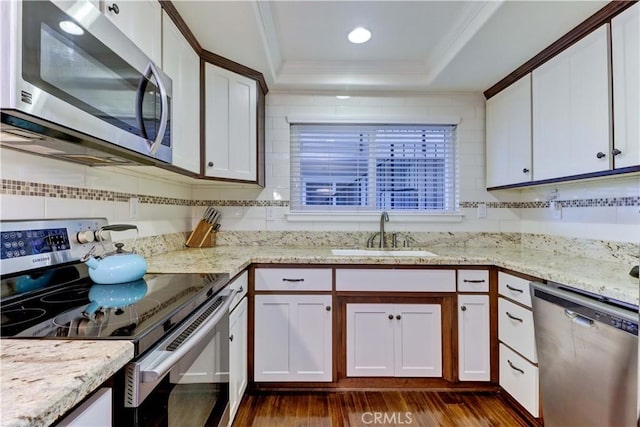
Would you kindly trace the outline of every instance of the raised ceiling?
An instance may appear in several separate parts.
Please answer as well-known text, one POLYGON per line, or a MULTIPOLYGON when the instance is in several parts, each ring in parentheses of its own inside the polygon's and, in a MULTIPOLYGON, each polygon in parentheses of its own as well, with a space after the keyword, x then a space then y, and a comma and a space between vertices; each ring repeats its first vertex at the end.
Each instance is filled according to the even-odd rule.
POLYGON ((451 91, 482 92, 491 86, 608 3, 604 1, 297 1, 196 1, 174 0, 174 4, 203 47, 212 52, 262 72, 271 90, 325 91, 338 93, 363 91, 416 92, 451 91), (346 36, 355 26, 364 26, 372 31, 373 37, 367 44, 355 45, 348 42, 346 36))

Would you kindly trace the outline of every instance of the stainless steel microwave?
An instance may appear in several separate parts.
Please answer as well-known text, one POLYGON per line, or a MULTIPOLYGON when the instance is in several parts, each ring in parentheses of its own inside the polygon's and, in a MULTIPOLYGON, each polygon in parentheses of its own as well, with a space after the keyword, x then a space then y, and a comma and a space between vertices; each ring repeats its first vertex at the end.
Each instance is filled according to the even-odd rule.
POLYGON ((92 165, 170 163, 172 159, 171 124, 171 106, 172 84, 170 78, 89 1, 31 1, 1 0, 0 4, 1 52, 0 100, 1 126, 0 143, 5 147, 92 165))

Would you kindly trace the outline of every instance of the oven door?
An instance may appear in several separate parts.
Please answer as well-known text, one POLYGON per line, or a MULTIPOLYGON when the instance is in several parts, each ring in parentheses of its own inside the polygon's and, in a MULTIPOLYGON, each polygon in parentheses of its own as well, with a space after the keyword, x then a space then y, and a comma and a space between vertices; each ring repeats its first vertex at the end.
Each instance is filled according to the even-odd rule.
POLYGON ((10 88, 11 104, 2 106, 6 113, 27 120, 38 119, 68 128, 166 162, 171 162, 170 122, 171 80, 138 48, 88 1, 67 2, 55 1, 24 1, 15 3, 15 23, 12 36, 15 46, 15 73, 9 73, 14 79, 10 88))
POLYGON ((124 405, 121 416, 116 413, 118 419, 116 425, 137 426, 178 426, 183 427, 226 426, 229 419, 229 307, 236 291, 226 289, 217 295, 199 309, 173 332, 137 361, 131 363, 125 368, 124 405))

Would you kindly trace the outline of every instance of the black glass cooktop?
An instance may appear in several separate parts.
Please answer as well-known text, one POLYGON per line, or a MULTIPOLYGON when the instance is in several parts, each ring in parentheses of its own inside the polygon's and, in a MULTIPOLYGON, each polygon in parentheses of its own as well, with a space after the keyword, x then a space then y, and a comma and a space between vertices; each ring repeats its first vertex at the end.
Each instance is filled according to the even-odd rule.
POLYGON ((1 337, 23 338, 78 339, 131 339, 136 347, 136 355, 143 352, 205 301, 216 297, 228 282, 229 276, 225 274, 147 274, 141 280, 113 285, 94 284, 87 276, 84 264, 77 264, 48 271, 15 277, 1 280, 2 296, 0 315, 1 337))

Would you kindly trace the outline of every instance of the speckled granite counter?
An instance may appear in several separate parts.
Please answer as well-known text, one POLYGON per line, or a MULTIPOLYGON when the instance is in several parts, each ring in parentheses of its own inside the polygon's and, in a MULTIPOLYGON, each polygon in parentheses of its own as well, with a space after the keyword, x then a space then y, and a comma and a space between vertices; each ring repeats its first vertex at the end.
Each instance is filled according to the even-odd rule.
POLYGON ((233 276, 252 263, 351 264, 418 265, 494 265, 548 280, 561 283, 638 305, 639 301, 639 281, 628 275, 631 266, 626 264, 601 261, 534 250, 521 249, 465 248, 447 248, 443 247, 423 248, 437 254, 437 257, 377 257, 367 256, 349 257, 332 255, 330 248, 322 248, 251 246, 221 246, 216 248, 186 249, 155 256, 148 259, 148 271, 157 273, 180 272, 192 272, 207 273, 226 272, 233 276))
MULTIPOLYGON (((368 256, 348 257, 332 255, 330 248, 320 248, 257 246, 222 246, 213 248, 179 250, 147 258, 149 273, 229 273, 232 277, 253 263, 356 265, 374 264, 383 265, 485 265, 502 267, 543 279, 562 283, 635 304, 639 303, 639 281, 627 275, 631 266, 627 264, 602 261, 529 249, 514 249, 431 247, 425 249, 436 253, 438 257, 380 257, 368 256)), ((0 340, 0 365, 2 402, 1 426, 48 426, 79 402, 123 366, 133 357, 133 345, 125 341, 94 342, 90 341, 6 340, 0 340)))
POLYGON ((133 358, 134 349, 133 344, 127 341, 99 341, 39 340, 4 339, 0 341, 0 374, 1 408, 0 423, 3 427, 26 426, 32 427, 47 426, 51 424, 81 401, 133 358))

